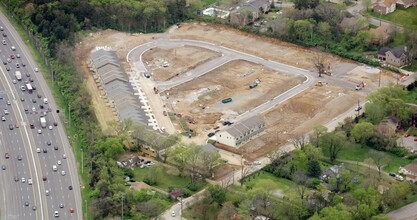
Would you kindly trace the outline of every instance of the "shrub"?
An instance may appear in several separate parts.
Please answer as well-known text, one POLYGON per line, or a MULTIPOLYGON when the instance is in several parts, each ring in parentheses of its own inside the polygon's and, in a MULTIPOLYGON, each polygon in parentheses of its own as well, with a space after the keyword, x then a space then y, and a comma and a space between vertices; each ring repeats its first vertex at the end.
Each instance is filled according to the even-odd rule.
POLYGON ((395 147, 391 149, 390 148, 389 152, 399 157, 403 157, 408 154, 408 151, 404 148, 399 147, 395 147))

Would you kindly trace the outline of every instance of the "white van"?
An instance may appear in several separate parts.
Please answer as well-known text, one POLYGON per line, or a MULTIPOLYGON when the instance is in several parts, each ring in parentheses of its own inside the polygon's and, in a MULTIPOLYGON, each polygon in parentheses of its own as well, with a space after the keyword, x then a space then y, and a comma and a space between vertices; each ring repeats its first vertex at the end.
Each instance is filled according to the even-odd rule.
POLYGON ((48 102, 47 98, 44 98, 43 100, 44 104, 48 104, 48 102))
POLYGON ((54 164, 52 168, 53 170, 54 171, 56 172, 57 170, 57 166, 55 165, 54 164))

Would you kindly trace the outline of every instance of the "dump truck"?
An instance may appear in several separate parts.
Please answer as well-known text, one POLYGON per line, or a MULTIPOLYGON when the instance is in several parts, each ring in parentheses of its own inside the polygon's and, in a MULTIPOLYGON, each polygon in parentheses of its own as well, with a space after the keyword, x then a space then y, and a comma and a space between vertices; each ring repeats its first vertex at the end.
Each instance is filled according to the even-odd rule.
POLYGON ((22 77, 22 75, 20 71, 16 71, 15 74, 16 79, 19 81, 21 81, 22 77))
POLYGON ((46 128, 46 121, 45 117, 40 117, 40 120, 39 118, 41 126, 42 128, 46 128))

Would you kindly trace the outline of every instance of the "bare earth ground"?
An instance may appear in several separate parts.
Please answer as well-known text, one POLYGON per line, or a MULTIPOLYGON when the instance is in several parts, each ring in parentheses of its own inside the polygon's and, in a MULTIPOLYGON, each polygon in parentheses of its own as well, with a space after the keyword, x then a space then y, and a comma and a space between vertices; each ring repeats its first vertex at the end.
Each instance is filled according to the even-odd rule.
POLYGON ((184 47, 164 49, 165 48, 153 48, 143 54, 142 59, 146 65, 147 69, 152 71, 152 75, 155 81, 166 81, 171 79, 190 70, 203 63, 207 62, 212 59, 221 56, 221 54, 207 49, 197 47, 189 46, 184 46, 184 47), (168 66, 164 67, 165 62, 168 66))
POLYGON ((277 106, 264 114, 265 120, 267 124, 267 133, 250 142, 241 148, 244 155, 250 159, 254 159, 260 156, 264 156, 278 146, 288 144, 291 138, 297 135, 301 135, 310 131, 316 126, 320 124, 325 124, 337 116, 351 108, 359 99, 363 99, 364 95, 355 91, 343 89, 330 85, 325 85, 322 87, 313 87, 285 102, 277 106))
MULTIPOLYGON (((172 110, 184 114, 198 123, 189 125, 202 131, 212 128, 220 117, 244 112, 292 87, 304 79, 298 78, 264 69, 261 66, 244 61, 233 61, 201 77, 172 89, 168 100, 170 104, 179 99, 172 110), (248 85, 258 78, 261 82, 257 88, 249 90, 248 85), (220 104, 221 99, 231 96, 234 100, 232 104, 220 104), (240 75, 253 68, 255 72, 242 78, 240 75), (210 88, 208 92, 204 92, 204 88, 210 88)), ((356 91, 345 89, 330 84, 322 87, 313 87, 267 112, 264 116, 268 126, 266 134, 244 146, 241 150, 247 157, 254 158, 267 154, 271 149, 287 143, 290 138, 297 134, 308 133, 315 125, 324 124, 353 106, 359 99, 364 100, 365 95, 356 91)), ((210 42, 259 56, 264 58, 310 70, 314 70, 312 59, 315 53, 304 48, 277 40, 250 34, 222 26, 193 23, 184 23, 181 28, 171 32, 171 38, 180 38, 198 40, 210 42)), ((77 46, 77 55, 78 61, 85 70, 89 90, 93 97, 94 109, 103 128, 113 116, 111 109, 107 107, 100 97, 100 92, 93 82, 91 75, 88 71, 86 63, 91 50, 97 46, 110 46, 118 55, 127 70, 130 68, 125 59, 128 51, 138 45, 151 41, 155 34, 139 35, 126 34, 110 30, 106 30, 85 38, 83 42, 77 46)), ((364 81, 371 90, 378 87, 379 72, 365 67, 338 68, 338 70, 346 80, 356 83, 364 81)), ((181 68, 191 68, 204 60, 208 60, 212 55, 206 51, 204 56, 200 56, 194 60, 194 56, 188 56, 188 66, 182 66, 185 58, 179 58, 178 63, 172 59, 173 51, 168 51, 165 59, 169 61, 173 74, 180 73, 181 68)), ((340 66, 355 63, 328 54, 329 61, 340 66)), ((381 75, 381 86, 396 79, 388 73, 384 71, 381 75)), ((202 133, 194 140, 203 140, 207 133, 202 133)), ((198 53, 204 49, 195 49, 198 53)))
MULTIPOLYGON (((316 52, 293 44, 270 38, 247 33, 224 26, 218 25, 214 25, 203 23, 184 23, 181 28, 171 34, 171 38, 199 40, 209 42, 227 47, 275 61, 310 70, 315 70, 312 62, 312 58, 316 52)), ((340 58, 327 53, 328 58, 333 63, 340 59, 340 58)), ((351 62, 353 61, 343 60, 345 62, 351 62)))
POLYGON ((276 72, 265 68, 261 65, 241 60, 234 60, 196 79, 178 86, 164 93, 169 92, 169 101, 168 106, 176 113, 186 117, 190 121, 196 121, 189 126, 195 131, 202 132, 206 135, 205 131, 211 129, 216 122, 221 118, 227 118, 233 115, 238 115, 250 110, 271 99, 302 82, 305 78, 300 76, 296 77, 288 74, 276 72), (250 90, 249 85, 257 79, 261 82, 257 87, 250 90), (221 100, 232 96, 233 100, 231 103, 223 104, 221 100))

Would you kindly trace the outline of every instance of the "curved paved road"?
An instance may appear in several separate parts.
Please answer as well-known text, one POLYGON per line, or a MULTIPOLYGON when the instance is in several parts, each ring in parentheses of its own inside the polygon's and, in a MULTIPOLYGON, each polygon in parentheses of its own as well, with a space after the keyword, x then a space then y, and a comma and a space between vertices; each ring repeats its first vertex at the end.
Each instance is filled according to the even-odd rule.
POLYGON ((130 51, 127 56, 127 60, 135 70, 137 72, 146 72, 147 70, 142 60, 143 53, 155 47, 168 48, 187 46, 193 46, 208 49, 222 54, 222 56, 207 62, 179 76, 168 81, 160 82, 154 82, 156 87, 162 92, 192 80, 205 74, 223 65, 228 62, 235 60, 244 60, 262 65, 267 68, 288 74, 305 76, 306 80, 300 84, 249 111, 244 113, 236 118, 234 121, 264 112, 298 94, 305 90, 314 84, 314 78, 311 73, 307 70, 272 61, 256 56, 222 46, 200 41, 190 40, 170 40, 164 37, 157 40, 137 46, 130 51))

